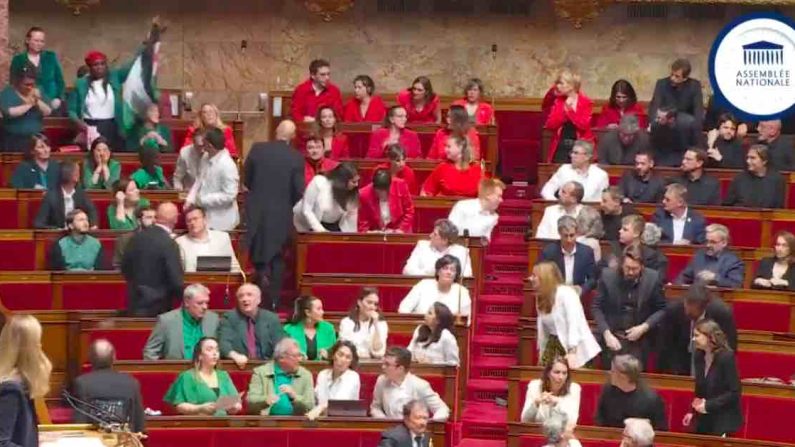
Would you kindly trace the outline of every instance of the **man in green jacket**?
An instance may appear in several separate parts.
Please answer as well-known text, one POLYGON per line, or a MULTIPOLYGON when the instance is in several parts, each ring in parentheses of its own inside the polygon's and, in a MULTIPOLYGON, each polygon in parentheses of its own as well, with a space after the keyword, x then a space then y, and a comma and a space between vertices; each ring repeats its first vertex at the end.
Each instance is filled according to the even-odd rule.
POLYGON ((283 338, 276 346, 273 360, 254 369, 247 395, 248 411, 253 414, 279 416, 303 415, 314 407, 313 377, 311 373, 299 364, 302 357, 297 343, 292 338, 283 338))

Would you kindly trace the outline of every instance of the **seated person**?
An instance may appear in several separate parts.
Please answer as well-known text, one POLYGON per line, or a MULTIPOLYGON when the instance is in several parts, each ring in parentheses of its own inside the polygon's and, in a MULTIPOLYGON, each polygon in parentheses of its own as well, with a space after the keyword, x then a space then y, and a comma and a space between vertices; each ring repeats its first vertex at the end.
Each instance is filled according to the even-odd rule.
POLYGON ((11 81, 0 93, 0 118, 2 132, 3 148, 4 152, 22 152, 28 148, 30 138, 43 130, 43 118, 52 114, 52 109, 49 103, 53 98, 45 97, 36 85, 38 70, 31 62, 14 68, 17 68, 11 75, 11 81))
POLYGON ((403 418, 401 424, 382 431, 378 447, 412 446, 427 447, 432 446, 432 442, 428 428, 428 421, 430 417, 430 410, 423 400, 409 400, 403 407, 402 412, 403 418))
POLYGON ((649 419, 656 430, 667 431, 668 424, 664 402, 654 389, 648 386, 642 380, 641 375, 642 367, 639 359, 627 354, 623 354, 615 357, 612 362, 608 383, 603 386, 598 402, 595 418, 595 425, 607 427, 622 427, 626 418, 634 418, 649 419))
POLYGON ((345 158, 350 158, 350 152, 348 138, 344 133, 338 132, 336 126, 338 118, 333 107, 325 105, 318 108, 316 116, 316 120, 318 131, 318 135, 321 139, 324 149, 324 155, 333 160, 339 160, 345 158))
POLYGON ((370 136, 366 158, 373 159, 378 159, 385 158, 385 151, 388 146, 394 144, 399 144, 404 150, 405 156, 410 159, 422 157, 422 152, 420 140, 418 134, 411 130, 406 128, 408 111, 403 107, 398 105, 389 108, 382 128, 373 131, 370 136))
POLYGON ((618 185, 624 197, 624 201, 628 203, 658 203, 662 200, 664 192, 664 180, 654 172, 655 163, 654 156, 649 152, 645 152, 641 151, 634 156, 634 170, 626 170, 622 176, 618 185))
POLYGON ((413 360, 419 363, 456 366, 460 364, 458 343, 454 334, 454 316, 446 305, 440 302, 434 302, 425 315, 425 321, 415 329, 411 340, 407 348, 412 354, 413 360))
POLYGON ((654 118, 650 132, 650 146, 655 155, 658 165, 673 167, 679 165, 687 148, 698 147, 701 139, 701 130, 691 120, 683 119, 685 115, 680 116, 675 107, 667 106, 656 109, 653 115, 650 107, 650 118, 654 118))
POLYGON ((188 194, 184 202, 184 207, 200 206, 205 210, 208 226, 214 230, 231 231, 236 228, 240 220, 237 201, 239 190, 239 177, 238 168, 235 162, 224 148, 223 133, 217 129, 210 129, 205 132, 205 143, 203 147, 206 157, 201 168, 201 175, 188 194))
POLYGON ((546 261, 554 262, 558 267, 566 285, 573 285, 582 296, 588 293, 595 287, 596 275, 594 251, 588 246, 576 241, 577 221, 570 216, 562 216, 558 222, 559 241, 551 242, 545 246, 539 258, 539 262, 546 261))
MULTIPOLYGON (((631 116, 635 118, 635 122, 637 127, 644 129, 648 128, 648 121, 646 113, 642 105, 638 103, 635 90, 631 83, 624 79, 620 79, 615 81, 611 89, 611 94, 608 103, 603 106, 600 112, 594 127, 605 129, 614 129, 621 126, 620 123, 623 118, 631 116)), ((609 163, 612 164, 627 164, 625 163, 609 163)))
POLYGON ((503 193, 506 187, 504 183, 498 179, 492 178, 484 178, 478 184, 478 198, 461 200, 457 201, 452 208, 448 217, 449 221, 458 228, 459 235, 467 238, 472 237, 490 240, 492 232, 498 221, 499 217, 497 211, 502 201, 503 193))
POLYGON ((447 140, 445 149, 446 159, 436 167, 426 179, 419 194, 424 197, 443 196, 477 197, 479 181, 484 177, 480 163, 474 161, 470 145, 467 139, 453 134, 447 140))
POLYGON ((679 183, 687 188, 690 205, 720 205, 721 197, 719 181, 714 177, 705 173, 704 168, 704 164, 707 159, 707 153, 702 149, 695 147, 687 149, 682 158, 680 168, 682 175, 668 179, 669 183, 679 183))
POLYGON ((239 413, 242 409, 242 404, 239 399, 238 392, 228 373, 222 369, 217 368, 219 359, 218 342, 214 337, 202 337, 197 342, 193 351, 193 368, 182 372, 171 385, 163 399, 167 403, 175 407, 176 411, 181 415, 224 416, 239 413), (238 397, 236 404, 217 406, 220 397, 238 397))
POLYGON ((750 147, 747 152, 746 159, 747 169, 737 174, 731 182, 726 196, 723 202, 723 206, 735 206, 753 208, 785 208, 785 201, 786 181, 783 176, 769 167, 769 152, 767 146, 758 144, 750 147))
POLYGON ((471 309, 471 301, 469 290, 460 283, 461 275, 461 265, 459 259, 449 254, 441 257, 435 264, 436 274, 435 279, 424 279, 415 284, 399 305, 398 312, 405 314, 425 314, 435 301, 446 304, 453 313, 469 317, 471 309))
POLYGON ((467 82, 464 88, 464 97, 453 101, 452 105, 460 105, 464 107, 469 117, 470 121, 477 125, 490 125, 494 123, 494 107, 483 99, 483 95, 485 91, 483 83, 480 78, 470 78, 467 82))
POLYGON ((624 115, 620 120, 618 127, 608 131, 600 137, 598 145, 599 163, 605 165, 633 165, 637 153, 650 151, 650 146, 649 137, 645 130, 645 127, 640 127, 637 115, 624 115))
POLYGON ((150 204, 149 200, 140 196, 140 191, 135 182, 131 179, 124 178, 114 184, 113 191, 115 202, 110 204, 107 211, 109 226, 111 230, 133 230, 139 228, 139 223, 136 218, 137 214, 143 209, 149 208, 150 204))
POLYGON ((204 209, 197 206, 186 209, 185 218, 187 233, 178 237, 174 240, 180 248, 182 257, 183 271, 188 272, 197 272, 198 257, 215 257, 224 256, 230 258, 230 272, 236 273, 241 271, 229 234, 224 231, 212 230, 208 228, 204 209))
POLYGON ((233 157, 238 155, 232 127, 227 125, 222 121, 219 109, 216 105, 210 103, 206 103, 201 105, 199 112, 196 116, 194 122, 189 128, 180 147, 184 147, 193 143, 193 137, 195 133, 213 128, 222 130, 225 138, 225 142, 224 146, 233 157))
POLYGON ((369 412, 374 419, 395 419, 401 417, 403 406, 410 400, 419 400, 425 403, 432 413, 432 421, 445 422, 450 417, 450 409, 428 382, 410 372, 412 356, 410 351, 401 347, 392 346, 388 348, 382 362, 383 373, 377 379, 369 412))
POLYGON ((622 433, 622 442, 620 447, 653 447, 655 432, 649 420, 638 418, 627 418, 624 422, 624 429, 622 433))
POLYGON ((598 210, 590 206, 583 206, 583 207, 576 219, 576 241, 589 247, 593 250, 594 256, 594 260, 598 263, 601 259, 601 248, 600 239, 604 237, 604 232, 602 220, 598 210))
POLYGON ((336 331, 333 325, 323 319, 324 314, 322 301, 318 297, 304 295, 297 298, 294 302, 294 310, 292 316, 284 326, 284 332, 290 337, 296 340, 303 358, 307 360, 327 360, 329 350, 337 341, 336 331))
POLYGON ((575 181, 569 181, 561 186, 558 196, 558 204, 550 205, 545 208, 541 221, 536 229, 535 238, 540 239, 557 240, 559 236, 557 229, 557 224, 560 218, 565 215, 570 216, 576 219, 583 207, 581 203, 584 195, 584 190, 581 184, 575 181))
POLYGON ((300 232, 346 232, 353 233, 357 232, 358 210, 358 186, 360 177, 354 164, 347 162, 343 162, 331 171, 314 177, 307 187, 303 197, 293 208, 293 220, 296 230, 300 232))
POLYGON ((708 154, 707 166, 711 168, 734 169, 742 169, 746 167, 745 158, 745 150, 743 147, 743 138, 739 135, 737 130, 739 125, 738 121, 731 113, 724 113, 718 118, 717 127, 710 130, 707 135, 707 156, 708 154))
POLYGON ((758 125, 758 132, 759 134, 758 143, 768 146, 769 158, 771 168, 777 171, 791 171, 795 170, 795 152, 793 148, 794 143, 792 135, 782 135, 782 124, 781 120, 770 120, 768 121, 760 121, 758 125))
POLYGON ((143 350, 143 360, 177 360, 190 359, 196 344, 202 337, 216 337, 219 321, 218 313, 208 310, 210 299, 210 290, 201 284, 196 283, 190 285, 185 288, 181 307, 162 314, 157 317, 157 321, 149 337, 143 350))
POLYGON ((112 158, 111 149, 109 143, 105 138, 100 136, 91 143, 90 151, 86 156, 83 163, 83 172, 82 177, 84 190, 93 189, 110 190, 116 182, 120 179, 121 171, 121 164, 116 160, 112 158))
POLYGON ((555 410, 565 413, 568 417, 569 428, 574 428, 578 422, 580 404, 581 386, 572 381, 571 373, 567 360, 562 357, 557 357, 545 366, 541 378, 532 380, 528 384, 520 420, 524 423, 542 423, 550 417, 551 413, 555 410))
MULTIPOLYGON (((74 395, 79 399, 100 408, 109 410, 121 420, 129 423, 129 427, 132 432, 139 433, 143 432, 145 427, 145 417, 139 382, 129 374, 113 371, 113 365, 116 359, 115 348, 107 339, 99 339, 92 342, 88 355, 91 371, 82 374, 74 380, 74 395)), ((88 416, 75 412, 75 423, 94 423, 88 416)), ((97 417, 103 417, 90 409, 90 413, 97 417)))
POLYGON ((146 141, 152 141, 153 146, 157 145, 159 151, 165 153, 174 152, 172 133, 168 126, 162 124, 159 104, 153 103, 146 108, 145 114, 141 120, 131 132, 127 144, 128 148, 139 148, 145 145, 146 141))
POLYGON ((363 287, 356 302, 349 311, 348 315, 339 322, 339 339, 349 341, 354 345, 357 357, 365 359, 379 359, 384 356, 389 328, 379 308, 379 301, 378 290, 373 287, 363 287))
POLYGON ((163 169, 159 161, 159 149, 151 140, 147 140, 146 144, 140 148, 139 155, 139 160, 142 166, 130 175, 130 179, 134 181, 139 189, 162 190, 171 188, 164 176, 163 169))
POLYGON ((475 160, 481 160, 480 139, 479 134, 470 121, 465 108, 459 105, 451 105, 446 116, 447 127, 438 129, 435 134, 431 147, 425 158, 435 160, 443 160, 447 158, 445 150, 447 139, 454 135, 465 137, 468 142, 472 152, 472 158, 475 160))
POLYGON ((400 144, 391 144, 386 147, 386 157, 389 161, 376 165, 375 170, 388 169, 393 178, 399 178, 405 181, 412 196, 419 196, 419 189, 413 169, 406 163, 405 151, 400 144))
POLYGON ((375 85, 371 77, 366 75, 358 75, 353 82, 353 88, 354 96, 344 105, 343 112, 343 121, 348 123, 365 122, 379 122, 383 121, 386 115, 386 107, 382 98, 378 95, 374 95, 375 85))
POLYGON ((325 156, 325 150, 323 144, 323 139, 317 134, 309 134, 306 139, 305 146, 305 166, 304 170, 305 176, 305 185, 308 186, 312 179, 318 175, 330 172, 340 163, 325 156))
POLYGON ((544 200, 555 200, 560 188, 568 182, 575 181, 581 184, 585 190, 582 201, 591 202, 599 202, 603 191, 609 186, 608 174, 597 165, 590 162, 593 156, 593 145, 589 142, 581 140, 576 140, 570 154, 572 163, 561 165, 558 169, 542 187, 540 194, 544 200))
POLYGON ((202 160, 207 157, 204 150, 205 140, 205 134, 203 130, 199 130, 194 133, 192 139, 192 143, 181 148, 177 159, 173 176, 173 188, 178 191, 188 192, 199 177, 202 165, 202 160))
POLYGON ((774 256, 763 258, 760 262, 755 275, 755 278, 752 284, 752 288, 773 289, 782 289, 795 291, 795 237, 791 232, 785 231, 780 231, 775 237, 774 256))
POLYGON ((581 83, 581 78, 565 68, 558 76, 551 92, 554 96, 544 127, 552 132, 552 136, 546 160, 547 163, 565 163, 568 159, 574 143, 577 140, 593 141, 594 137, 591 129, 592 111, 593 105, 592 100, 580 91, 581 83))
POLYGON ((148 207, 144 208, 139 208, 136 212, 136 221, 137 226, 135 230, 126 232, 116 238, 114 245, 114 250, 112 263, 113 269, 120 270, 124 253, 129 242, 138 232, 153 225, 155 221, 156 212, 153 208, 148 207))
POLYGON ((659 240, 659 236, 657 236, 654 244, 648 244, 645 239, 647 225, 654 225, 645 222, 642 216, 638 215, 631 215, 623 218, 618 241, 610 243, 610 252, 604 257, 597 268, 600 270, 605 267, 617 268, 623 255, 623 250, 628 246, 640 243, 644 266, 657 271, 664 282, 667 282, 668 265, 669 263, 668 258, 657 247, 659 240))
POLYGON ((102 245, 99 240, 89 234, 89 223, 87 215, 83 210, 76 208, 67 213, 66 222, 69 234, 56 241, 52 246, 50 257, 50 266, 52 270, 59 271, 63 270, 70 271, 88 271, 101 270, 103 263, 102 245))
POLYGON ((36 134, 28 139, 28 144, 24 151, 24 158, 14 170, 10 183, 11 187, 17 189, 35 189, 46 190, 52 188, 57 188, 60 183, 60 162, 51 159, 51 148, 48 138, 42 134, 36 134))
POLYGON ((240 369, 244 368, 249 361, 257 359, 266 360, 270 359, 273 355, 274 348, 279 340, 285 337, 281 324, 277 315, 259 307, 261 300, 261 292, 258 286, 246 282, 238 288, 236 294, 236 308, 225 313, 220 321, 218 331, 221 356, 232 360, 240 369))
POLYGON ((424 76, 418 76, 412 83, 410 88, 400 91, 396 98, 396 102, 408 112, 408 123, 441 123, 441 109, 439 96, 434 91, 430 79, 424 76))
POLYGON ((661 207, 657 209, 652 217, 652 222, 659 226, 662 232, 661 242, 681 245, 700 244, 705 243, 705 235, 706 221, 700 213, 688 207, 689 193, 686 187, 678 183, 674 183, 667 186, 661 207))
POLYGON ((360 189, 359 194, 358 228, 359 232, 413 233, 414 221, 414 206, 409 189, 405 182, 398 178, 393 178, 388 170, 376 170, 371 183, 360 189))
POLYGON ((96 229, 98 220, 96 209, 86 192, 79 187, 80 181, 80 169, 77 163, 70 161, 64 161, 60 167, 60 187, 53 187, 45 194, 34 221, 34 229, 61 229, 66 228, 66 215, 74 209, 82 209, 88 217, 90 229, 96 229))
POLYGON ((430 234, 428 240, 418 240, 402 271, 403 275, 422 276, 431 276, 435 274, 435 263, 443 256, 449 254, 458 258, 464 267, 464 277, 472 277, 471 259, 467 248, 456 243, 459 232, 458 228, 448 219, 438 219, 434 224, 434 229, 430 234))
POLYGON ((621 221, 625 216, 637 214, 633 206, 625 201, 625 197, 618 186, 611 186, 602 191, 600 209, 601 220, 604 230, 604 239, 610 241, 614 241, 618 240, 619 232, 621 225, 621 221))
POLYGON ((315 388, 315 395, 317 404, 313 409, 306 413, 308 419, 313 420, 326 412, 330 400, 359 400, 361 383, 359 375, 356 371, 359 361, 356 348, 350 341, 339 340, 330 348, 329 363, 330 367, 318 372, 315 388))
POLYGON ((273 352, 273 360, 254 369, 246 396, 249 414, 257 415, 284 416, 303 415, 314 407, 315 396, 313 390, 313 380, 312 373, 299 364, 302 357, 298 344, 294 339, 288 337, 281 340, 277 343, 273 352))
POLYGON ((728 249, 730 235, 727 227, 720 224, 711 224, 706 227, 706 248, 699 249, 693 256, 686 268, 676 280, 676 284, 681 285, 693 284, 697 279, 719 287, 741 288, 743 284, 745 265, 740 258, 728 249))
MULTIPOLYGON (((725 100, 717 97, 714 94, 709 96, 703 126, 703 130, 707 132, 714 129, 718 129, 721 125, 723 115, 731 113, 725 100)), ((735 128, 737 137, 744 139, 750 130, 749 127, 755 127, 753 123, 747 123, 737 119, 735 128)))

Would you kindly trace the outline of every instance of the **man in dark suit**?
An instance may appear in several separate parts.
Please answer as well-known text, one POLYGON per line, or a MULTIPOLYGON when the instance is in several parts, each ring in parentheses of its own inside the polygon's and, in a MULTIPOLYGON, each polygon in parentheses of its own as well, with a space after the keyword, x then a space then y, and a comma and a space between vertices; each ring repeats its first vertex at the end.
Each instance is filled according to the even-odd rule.
POLYGON ((387 430, 382 433, 378 447, 429 447, 430 443, 430 435, 427 431, 427 426, 429 418, 429 410, 426 404, 421 400, 411 400, 403 406, 403 424, 387 430))
POLYGON ((758 126, 759 138, 759 143, 768 146, 769 158, 769 167, 778 171, 790 171, 795 170, 795 150, 793 150, 794 141, 792 135, 782 135, 782 124, 781 120, 773 120, 769 121, 761 121, 758 126))
MULTIPOLYGON (((76 397, 117 416, 121 420, 129 422, 131 432, 144 432, 145 418, 139 384, 137 380, 128 374, 113 371, 113 364, 115 360, 115 350, 112 344, 103 338, 93 342, 90 348, 89 359, 92 366, 92 371, 81 375, 74 381, 74 390, 76 397)), ((93 422, 86 416, 75 412, 75 423, 89 423, 93 422)), ((107 419, 106 415, 94 414, 102 419, 107 419)))
POLYGON ((730 236, 728 228, 720 224, 710 224, 706 229, 706 248, 699 249, 692 257, 685 270, 681 272, 675 283, 681 285, 689 285, 699 280, 715 286, 729 288, 742 288, 744 280, 745 266, 743 261, 728 248, 730 236))
POLYGON ((558 232, 561 240, 552 242, 543 249, 539 261, 550 261, 555 263, 563 275, 565 284, 573 285, 580 289, 580 293, 584 295, 591 291, 595 285, 595 259, 593 250, 588 246, 576 241, 576 230, 577 224, 576 219, 570 216, 563 216, 558 221, 558 232))
POLYGON ((694 284, 686 291, 685 296, 681 299, 669 302, 666 308, 665 317, 661 326, 659 367, 662 371, 673 374, 692 375, 692 362, 695 351, 692 341, 694 325, 700 320, 709 319, 715 321, 726 335, 730 347, 736 351, 737 347, 737 332, 736 325, 732 310, 719 298, 715 296, 705 284, 699 281, 694 284))
POLYGON ((87 213, 91 230, 97 229, 97 212, 93 203, 83 189, 79 187, 80 179, 80 169, 77 163, 70 161, 66 161, 60 164, 60 187, 51 188, 45 195, 34 220, 34 228, 41 229, 62 229, 66 227, 66 214, 73 209, 81 209, 87 213))
POLYGON ((235 309, 225 313, 219 324, 219 345, 221 357, 233 360, 239 368, 243 368, 252 359, 270 360, 273 356, 274 349, 279 340, 286 336, 278 317, 275 313, 260 308, 261 294, 260 288, 253 284, 243 284, 238 289, 236 294, 237 304, 235 309))
POLYGON ((592 303, 592 314, 597 326, 597 331, 603 345, 605 365, 609 365, 613 355, 620 353, 628 353, 645 361, 648 348, 644 335, 659 324, 664 315, 665 299, 660 275, 654 270, 645 268, 640 244, 632 244, 625 249, 620 267, 616 269, 605 269, 598 283, 596 295, 592 303))
POLYGON ((721 204, 721 196, 719 180, 715 177, 706 173, 704 167, 709 158, 706 151, 698 147, 689 147, 681 157, 680 170, 681 174, 670 178, 666 179, 667 183, 679 183, 687 188, 689 201, 692 205, 712 205, 716 206, 721 204))
POLYGON ((248 191, 246 199, 246 218, 247 234, 244 242, 257 273, 257 283, 267 292, 269 303, 265 307, 275 310, 279 303, 284 267, 282 252, 283 248, 293 231, 293 206, 302 198, 305 186, 304 177, 304 161, 300 153, 289 145, 295 134, 295 125, 292 121, 286 120, 280 123, 276 130, 276 141, 253 144, 244 166, 243 183, 248 191))
POLYGON ((666 189, 662 204, 662 208, 658 208, 652 218, 652 222, 661 228, 662 233, 661 242, 686 245, 691 244, 704 244, 706 239, 706 220, 700 213, 688 207, 688 192, 685 186, 678 183, 671 183, 666 189))
POLYGON ((658 79, 649 106, 649 116, 652 120, 657 114, 658 108, 669 107, 675 110, 682 119, 683 123, 687 122, 689 126, 701 129, 704 116, 703 96, 700 81, 690 78, 692 68, 690 62, 686 59, 677 59, 671 64, 669 77, 658 79))
POLYGON ((176 205, 169 202, 159 204, 156 213, 155 224, 132 237, 127 246, 122 261, 121 270, 127 283, 127 311, 130 316, 154 317, 171 309, 176 299, 181 296, 183 288, 183 272, 179 248, 172 238, 173 229, 177 222, 178 212, 176 205))

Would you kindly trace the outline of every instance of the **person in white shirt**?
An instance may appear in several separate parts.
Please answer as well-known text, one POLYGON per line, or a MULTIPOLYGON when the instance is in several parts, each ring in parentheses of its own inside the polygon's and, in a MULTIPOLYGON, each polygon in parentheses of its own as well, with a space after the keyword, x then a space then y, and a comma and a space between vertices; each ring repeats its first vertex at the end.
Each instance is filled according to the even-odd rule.
POLYGON ((384 355, 388 333, 388 323, 384 321, 379 309, 379 301, 378 290, 373 287, 363 287, 356 302, 349 312, 348 316, 342 319, 339 324, 339 339, 350 341, 355 347, 360 358, 369 359, 378 359, 384 355))
POLYGON ((597 165, 591 163, 593 155, 593 145, 589 142, 582 140, 577 140, 574 144, 570 155, 572 163, 561 165, 558 169, 543 186, 540 194, 546 200, 554 200, 561 186, 570 181, 576 181, 584 187, 584 196, 582 200, 586 202, 600 202, 603 189, 609 188, 609 175, 597 165))
POLYGON ((306 417, 311 420, 315 420, 327 410, 329 400, 359 400, 361 383, 359 374, 355 370, 358 366, 359 359, 356 348, 350 341, 339 340, 331 347, 329 361, 331 367, 319 372, 316 379, 315 394, 317 404, 313 409, 306 413, 306 417))
POLYGON ((499 216, 496 211, 502 202, 503 192, 507 186, 499 179, 491 178, 482 179, 479 185, 478 198, 458 201, 453 207, 448 218, 459 230, 459 235, 464 236, 468 233, 470 237, 480 237, 490 240, 492 231, 498 222, 499 216))
POLYGON ((184 272, 195 272, 197 267, 197 257, 202 256, 229 256, 231 260, 231 272, 241 272, 240 266, 234 251, 229 234, 222 231, 208 229, 207 221, 204 209, 195 206, 186 210, 185 217, 188 232, 175 240, 180 249, 184 272))
POLYGON ((548 206, 545 208, 543 216, 536 230, 535 238, 540 239, 556 240, 559 239, 557 228, 557 224, 560 217, 566 215, 577 218, 584 205, 581 204, 584 192, 582 185, 575 181, 569 181, 562 186, 559 192, 558 204, 548 206))
POLYGON ((188 192, 199 177, 201 165, 203 160, 206 156, 203 150, 205 143, 205 138, 204 131, 199 129, 194 133, 193 140, 193 144, 181 148, 176 163, 172 183, 175 190, 188 192))
POLYGON ((435 301, 443 303, 454 313, 469 317, 471 309, 471 299, 468 289, 458 282, 461 276, 461 265, 457 257, 449 255, 444 255, 436 262, 436 279, 423 279, 414 286, 399 305, 398 312, 405 314, 425 314, 435 301))
POLYGON ((360 177, 355 166, 348 162, 343 162, 329 172, 314 176, 307 187, 303 197, 293 208, 294 217, 293 221, 297 231, 302 232, 357 232, 358 226, 358 187, 360 177))
POLYGON ((471 260, 469 256, 468 248, 455 243, 459 232, 457 227, 448 219, 438 219, 434 224, 434 229, 430 234, 428 240, 422 240, 418 241, 403 269, 403 275, 422 276, 430 276, 435 274, 435 265, 439 258, 447 254, 454 256, 463 264, 463 274, 466 278, 472 276, 471 260))
POLYGON ((408 348, 412 353, 414 361, 421 363, 458 366, 460 362, 459 355, 459 347, 454 334, 454 316, 448 307, 443 303, 435 302, 425 315, 425 322, 417 327, 414 332, 408 348))
POLYGON ((239 224, 239 214, 237 200, 239 189, 239 173, 235 162, 224 147, 225 138, 223 132, 216 128, 210 128, 205 131, 205 140, 203 149, 206 154, 201 164, 199 177, 192 186, 185 201, 186 208, 195 205, 203 207, 206 211, 208 224, 211 229, 225 231, 232 231, 239 224))
POLYGON ((576 425, 578 420, 581 394, 581 386, 572 382, 569 365, 564 357, 557 357, 546 365, 540 379, 534 379, 528 384, 523 408, 521 414, 521 423, 541 423, 545 421, 553 414, 553 410, 557 410, 566 414, 568 418, 567 424, 569 429, 573 429, 576 425))
POLYGON ((382 362, 383 374, 379 375, 374 388, 370 411, 372 417, 382 419, 400 419, 403 414, 403 406, 411 400, 421 400, 426 404, 432 413, 432 420, 442 422, 446 421, 450 415, 450 409, 437 392, 433 390, 428 382, 410 372, 412 353, 405 348, 392 346, 388 348, 382 362))

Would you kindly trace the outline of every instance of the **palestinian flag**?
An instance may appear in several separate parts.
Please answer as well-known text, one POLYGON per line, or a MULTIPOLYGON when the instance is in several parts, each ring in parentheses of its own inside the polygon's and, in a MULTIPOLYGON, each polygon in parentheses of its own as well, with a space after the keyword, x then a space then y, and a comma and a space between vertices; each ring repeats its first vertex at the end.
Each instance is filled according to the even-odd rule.
POLYGON ((157 24, 153 24, 148 38, 143 49, 136 58, 123 85, 122 92, 123 105, 122 116, 122 124, 125 135, 129 133, 144 116, 147 108, 152 104, 157 102, 159 98, 159 92, 157 88, 157 75, 161 28, 157 24))

